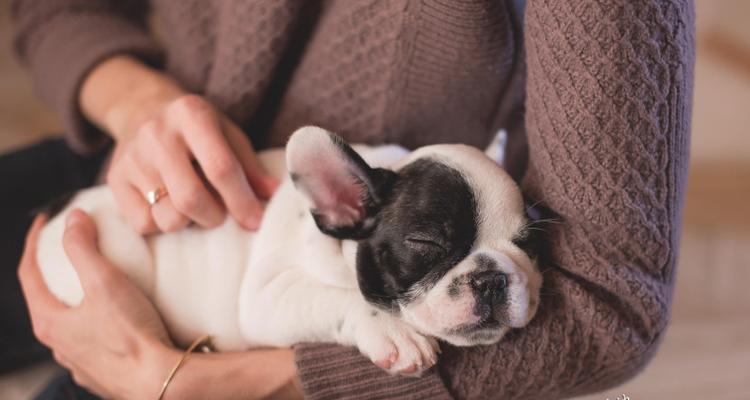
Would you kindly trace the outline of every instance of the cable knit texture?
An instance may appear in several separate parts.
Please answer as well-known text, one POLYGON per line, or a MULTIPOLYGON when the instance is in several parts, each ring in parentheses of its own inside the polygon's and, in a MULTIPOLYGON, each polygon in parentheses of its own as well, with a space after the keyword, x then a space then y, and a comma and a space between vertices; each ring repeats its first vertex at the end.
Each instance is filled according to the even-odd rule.
POLYGON ((93 150, 106 139, 82 118, 75 102, 82 79, 97 62, 115 53, 130 53, 163 68, 186 88, 207 97, 245 129, 258 147, 282 145, 291 132, 303 124, 317 124, 338 132, 350 141, 373 143, 396 142, 412 147, 441 142, 460 142, 483 147, 501 126, 510 130, 508 166, 527 194, 557 214, 562 222, 550 225, 541 311, 527 328, 512 332, 497 345, 469 348, 444 346, 439 365, 419 378, 394 377, 383 373, 355 350, 334 345, 304 344, 296 346, 297 366, 308 398, 535 399, 568 397, 608 388, 635 375, 653 355, 668 323, 686 172, 694 56, 693 5, 690 0, 531 0, 527 2, 487 0, 383 0, 335 1, 265 0, 248 1, 154 0, 150 3, 94 0, 20 0, 14 6, 17 23, 16 48, 34 75, 40 94, 62 114, 71 144, 81 152, 93 150), (157 44, 144 24, 149 11, 156 15, 164 43, 157 44))

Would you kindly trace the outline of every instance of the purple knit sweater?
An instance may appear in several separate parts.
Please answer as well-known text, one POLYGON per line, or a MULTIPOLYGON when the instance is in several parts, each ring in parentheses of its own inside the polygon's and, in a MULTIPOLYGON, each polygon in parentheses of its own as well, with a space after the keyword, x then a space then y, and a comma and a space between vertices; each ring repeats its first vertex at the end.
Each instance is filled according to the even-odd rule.
POLYGON ((395 377, 382 372, 353 348, 306 343, 296 346, 297 364, 306 395, 313 399, 344 398, 478 399, 559 398, 601 390, 633 377, 651 359, 668 324, 688 155, 694 54, 693 5, 691 0, 528 0, 528 4, 497 0, 252 0, 165 0, 141 1, 102 0, 21 0, 13 6, 17 23, 16 48, 34 76, 39 93, 62 115, 70 142, 80 153, 94 150, 109 139, 83 119, 76 100, 82 80, 96 63, 114 54, 129 53, 167 72, 189 90, 204 95, 247 131, 257 147, 282 145, 294 128, 313 123, 339 133, 352 142, 398 142, 410 148, 436 142, 461 142, 483 147, 500 127, 509 129, 509 168, 527 195, 555 212, 564 222, 550 226, 549 254, 540 312, 528 327, 511 333, 497 345, 460 349, 445 345, 438 366, 420 378, 395 377), (147 31, 146 16, 155 15, 163 39, 160 43, 147 31))

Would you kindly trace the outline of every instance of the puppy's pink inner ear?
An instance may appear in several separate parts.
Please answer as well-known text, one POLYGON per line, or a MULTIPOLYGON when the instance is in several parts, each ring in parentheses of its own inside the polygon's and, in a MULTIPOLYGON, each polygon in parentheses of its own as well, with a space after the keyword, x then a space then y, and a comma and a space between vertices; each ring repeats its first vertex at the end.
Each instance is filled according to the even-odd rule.
POLYGON ((362 220, 365 214, 364 203, 367 194, 361 183, 344 171, 336 171, 335 173, 331 173, 319 175, 320 179, 317 189, 312 190, 310 194, 315 207, 315 212, 327 225, 334 226, 351 226, 362 220))
POLYGON ((321 218, 326 225, 333 226, 352 226, 363 219, 365 212, 363 199, 365 195, 361 189, 360 185, 350 178, 351 181, 342 186, 340 181, 330 180, 323 185, 325 189, 322 191, 320 201, 316 203, 316 208, 315 213, 321 218))
POLYGON ((369 166, 355 154, 353 150, 339 138, 319 128, 305 127, 295 132, 291 137, 287 146, 287 165, 297 188, 311 201, 311 211, 316 215, 316 220, 328 229, 355 227, 367 217, 367 202, 370 196, 369 166))

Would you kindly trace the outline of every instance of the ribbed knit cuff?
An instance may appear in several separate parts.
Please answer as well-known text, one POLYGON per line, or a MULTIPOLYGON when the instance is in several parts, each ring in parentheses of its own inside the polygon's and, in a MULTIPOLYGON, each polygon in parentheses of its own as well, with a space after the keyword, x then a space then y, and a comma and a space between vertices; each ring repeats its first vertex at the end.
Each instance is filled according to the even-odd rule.
POLYGON ((78 101, 79 91, 85 77, 94 66, 105 59, 116 54, 130 54, 152 64, 158 63, 162 56, 161 49, 143 28, 120 16, 101 12, 81 11, 58 14, 46 21, 30 36, 26 56, 41 95, 60 114, 70 146, 77 152, 86 154, 96 151, 109 141, 108 137, 92 125, 83 117, 78 101))
POLYGON ((374 365, 355 348, 326 344, 302 344, 295 346, 296 363, 306 399, 437 399, 452 399, 434 367, 418 378, 392 376, 374 365))

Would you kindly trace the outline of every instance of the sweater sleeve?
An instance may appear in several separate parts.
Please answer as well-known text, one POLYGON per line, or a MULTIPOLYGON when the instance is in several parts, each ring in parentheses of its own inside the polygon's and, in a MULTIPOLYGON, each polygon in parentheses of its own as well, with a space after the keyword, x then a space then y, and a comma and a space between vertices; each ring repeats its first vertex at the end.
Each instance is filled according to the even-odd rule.
POLYGON ((148 9, 146 0, 121 1, 117 0, 16 0, 13 5, 15 25, 14 46, 21 60, 29 68, 36 88, 42 99, 54 108, 62 120, 68 141, 74 150, 81 153, 90 153, 100 148, 108 142, 108 137, 98 130, 84 118, 79 107, 78 97, 80 88, 88 72, 99 62, 115 54, 130 54, 152 64, 160 62, 161 49, 148 34, 145 20, 148 9))
POLYGON ((449 351, 442 360, 442 370, 451 391, 459 398, 561 398, 600 391, 619 384, 637 374, 654 355, 669 320, 684 191, 687 170, 694 54, 692 1, 621 0, 601 1, 561 0, 529 0, 524 21, 528 73, 526 113, 529 166, 522 185, 525 192, 558 215, 561 223, 547 225, 549 265, 545 272, 540 313, 527 328, 515 332, 495 347, 449 351))
POLYGON ((528 399, 561 398, 604 390, 635 376, 654 355, 669 319, 688 157, 694 51, 694 14, 692 1, 620 0, 601 1, 563 0, 528 0, 525 18, 525 40, 528 70, 526 124, 529 149, 528 168, 522 185, 527 195, 541 201, 563 221, 549 226, 546 252, 549 256, 539 313, 526 328, 511 332, 497 345, 468 348, 443 347, 439 368, 442 383, 434 373, 415 380, 378 374, 349 349, 312 346, 297 348, 298 365, 306 394, 313 398, 385 398, 383 391, 409 393, 415 398, 428 398, 445 387, 453 397, 464 399, 528 399))

